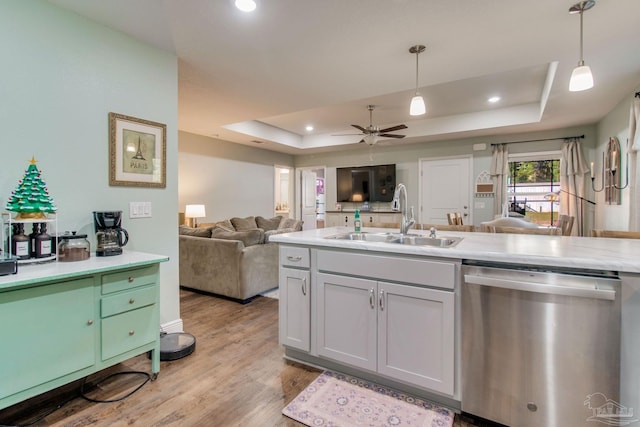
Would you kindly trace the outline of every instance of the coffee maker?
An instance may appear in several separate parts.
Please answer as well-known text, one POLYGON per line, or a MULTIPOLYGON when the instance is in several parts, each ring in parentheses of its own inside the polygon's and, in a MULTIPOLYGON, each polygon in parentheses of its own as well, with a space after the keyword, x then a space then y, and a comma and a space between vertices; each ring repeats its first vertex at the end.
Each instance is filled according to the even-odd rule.
POLYGON ((97 243, 96 252, 96 256, 110 256, 122 254, 122 247, 128 243, 129 237, 128 232, 121 227, 122 219, 122 211, 94 211, 93 214, 97 243))

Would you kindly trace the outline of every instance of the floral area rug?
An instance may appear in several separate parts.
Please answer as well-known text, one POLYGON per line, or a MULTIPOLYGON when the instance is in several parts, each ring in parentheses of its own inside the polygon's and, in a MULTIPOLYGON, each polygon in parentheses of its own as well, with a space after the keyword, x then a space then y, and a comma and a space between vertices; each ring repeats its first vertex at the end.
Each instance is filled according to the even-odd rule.
POLYGON ((416 397, 410 396, 395 390, 353 377, 329 371, 325 371, 282 410, 283 414, 308 426, 339 427, 358 426, 381 427, 449 427, 453 425, 454 415, 452 411, 416 397))

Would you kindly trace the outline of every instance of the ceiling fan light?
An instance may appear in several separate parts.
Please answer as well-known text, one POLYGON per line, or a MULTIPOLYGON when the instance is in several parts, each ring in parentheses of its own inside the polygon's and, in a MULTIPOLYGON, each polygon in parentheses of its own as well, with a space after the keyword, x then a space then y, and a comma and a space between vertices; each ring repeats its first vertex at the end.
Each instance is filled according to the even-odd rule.
POLYGON ((573 92, 586 90, 591 88, 594 86, 593 77, 589 66, 583 64, 576 67, 573 71, 571 76, 569 90, 573 92))
POLYGON ((364 142, 369 145, 374 145, 377 143, 378 139, 377 135, 373 134, 368 134, 364 136, 364 142))
POLYGON ((426 108, 424 100, 422 96, 417 94, 411 99, 410 108, 410 115, 413 116, 422 115, 426 113, 426 108))

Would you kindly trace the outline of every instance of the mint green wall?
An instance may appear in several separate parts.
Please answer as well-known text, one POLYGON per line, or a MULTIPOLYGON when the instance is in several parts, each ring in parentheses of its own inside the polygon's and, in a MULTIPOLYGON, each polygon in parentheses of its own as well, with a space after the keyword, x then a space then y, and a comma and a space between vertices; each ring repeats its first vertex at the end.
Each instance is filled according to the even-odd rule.
POLYGON ((0 3, 0 48, 3 58, 0 74, 0 203, 3 211, 8 197, 22 177, 32 156, 38 160, 37 165, 58 208, 58 231, 75 230, 88 234, 94 251, 95 247, 92 214, 93 210, 121 210, 128 214, 128 203, 132 201, 152 202, 153 218, 131 220, 126 214, 123 222, 131 237, 127 249, 168 255, 171 260, 161 266, 161 323, 179 322, 177 246, 177 59, 173 55, 140 43, 129 37, 40 0, 4 1, 0 3), (149 189, 129 187, 109 187, 108 182, 108 112, 115 112, 167 124, 167 189, 149 189))

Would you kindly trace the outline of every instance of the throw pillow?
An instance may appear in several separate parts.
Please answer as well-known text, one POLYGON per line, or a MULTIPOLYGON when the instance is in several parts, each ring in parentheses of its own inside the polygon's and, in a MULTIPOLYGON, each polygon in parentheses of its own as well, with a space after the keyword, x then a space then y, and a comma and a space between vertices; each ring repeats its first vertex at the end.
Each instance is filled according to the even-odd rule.
POLYGON ((211 237, 211 228, 194 228, 182 225, 179 228, 179 235, 184 235, 198 237, 204 237, 208 238, 211 237))
POLYGON ((234 225, 232 224, 230 220, 227 219, 222 221, 216 222, 214 226, 220 227, 225 229, 229 231, 235 231, 234 225))
POLYGON ((258 228, 261 228, 266 231, 278 229, 280 223, 282 219, 282 216, 276 216, 270 219, 265 218, 260 216, 256 216, 255 219, 258 228))
POLYGON ((292 228, 296 231, 301 231, 302 227, 303 221, 295 219, 296 218, 283 218, 280 223, 278 227, 278 229, 292 228))
POLYGON ((245 246, 250 246, 262 243, 264 242, 264 230, 256 228, 250 230, 236 231, 231 232, 221 227, 215 227, 212 231, 211 238, 223 239, 228 240, 238 240, 242 241, 245 246))
POLYGON ((250 216, 245 218, 241 218, 235 217, 230 220, 234 227, 236 231, 240 231, 254 229, 258 228, 254 216, 250 216))

